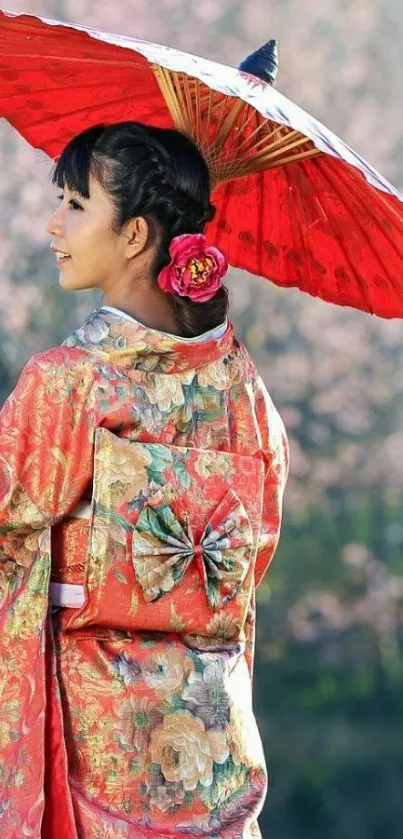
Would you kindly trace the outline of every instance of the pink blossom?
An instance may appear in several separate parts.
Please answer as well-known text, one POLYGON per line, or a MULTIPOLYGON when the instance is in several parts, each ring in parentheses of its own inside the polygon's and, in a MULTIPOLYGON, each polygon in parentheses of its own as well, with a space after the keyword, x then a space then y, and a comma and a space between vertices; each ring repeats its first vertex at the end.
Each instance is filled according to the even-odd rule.
POLYGON ((175 237, 172 241, 169 248, 171 262, 160 273, 158 277, 158 284, 165 293, 175 293, 181 296, 186 296, 196 302, 205 302, 213 297, 221 286, 221 279, 227 273, 228 267, 226 257, 218 248, 208 245, 205 236, 201 234, 186 234, 175 237))

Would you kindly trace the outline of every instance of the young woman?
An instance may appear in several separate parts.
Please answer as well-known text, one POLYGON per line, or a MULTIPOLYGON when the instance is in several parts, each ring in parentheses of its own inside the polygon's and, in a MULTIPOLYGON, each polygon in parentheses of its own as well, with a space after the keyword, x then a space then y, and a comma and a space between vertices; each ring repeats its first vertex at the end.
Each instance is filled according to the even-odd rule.
POLYGON ((129 122, 89 128, 70 142, 53 170, 61 201, 47 228, 60 273, 60 283, 67 292, 93 288, 103 291, 105 303, 59 346, 31 358, 0 414, 0 831, 2 839, 21 837, 68 839, 169 839, 182 836, 230 839, 260 836, 257 821, 266 794, 267 772, 251 700, 256 590, 273 556, 279 539, 283 493, 288 473, 288 445, 284 426, 244 346, 235 337, 227 318, 228 298, 222 280, 227 268, 224 255, 205 241, 203 229, 213 215, 207 166, 192 141, 178 132, 129 122))

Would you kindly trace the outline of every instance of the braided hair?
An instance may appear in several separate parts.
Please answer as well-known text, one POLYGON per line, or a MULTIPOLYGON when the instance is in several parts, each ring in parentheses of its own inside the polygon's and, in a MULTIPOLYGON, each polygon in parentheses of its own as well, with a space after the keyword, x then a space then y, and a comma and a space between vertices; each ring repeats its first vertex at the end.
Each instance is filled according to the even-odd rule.
MULTIPOLYGON (((130 219, 140 215, 153 221, 160 231, 160 244, 154 268, 155 282, 160 271, 170 262, 169 245, 174 237, 187 233, 203 233, 206 224, 214 218, 215 210, 210 201, 210 184, 208 168, 199 150, 189 137, 174 129, 163 129, 131 121, 108 125, 98 125, 90 128, 73 138, 63 151, 53 171, 52 182, 62 188, 66 185, 86 198, 89 198, 89 180, 91 172, 111 197, 115 208, 113 226, 118 233, 130 219)), ((228 291, 222 285, 211 299, 202 303, 174 294, 169 295, 174 315, 182 335, 186 337, 194 337, 223 323, 228 313, 228 291)))

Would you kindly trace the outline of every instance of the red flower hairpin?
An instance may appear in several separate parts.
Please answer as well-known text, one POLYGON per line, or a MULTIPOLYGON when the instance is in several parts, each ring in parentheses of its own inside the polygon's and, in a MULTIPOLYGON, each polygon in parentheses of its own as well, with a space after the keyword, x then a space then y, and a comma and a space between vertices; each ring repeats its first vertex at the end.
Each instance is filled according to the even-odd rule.
POLYGON ((225 255, 217 248, 208 244, 204 234, 186 234, 175 237, 170 243, 169 250, 171 261, 167 266, 163 268, 158 277, 158 284, 165 293, 175 293, 181 296, 187 296, 193 301, 201 303, 209 300, 215 295, 221 285, 221 280, 228 270, 228 265, 225 255))

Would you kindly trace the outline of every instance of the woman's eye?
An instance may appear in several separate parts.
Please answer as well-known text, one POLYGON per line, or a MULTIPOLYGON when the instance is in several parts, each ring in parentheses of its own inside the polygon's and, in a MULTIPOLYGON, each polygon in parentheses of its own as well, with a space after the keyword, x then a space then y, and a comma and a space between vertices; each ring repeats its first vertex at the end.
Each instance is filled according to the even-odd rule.
MULTIPOLYGON (((76 201, 74 199, 70 199, 68 203, 71 208, 75 210, 79 209, 79 210, 83 209, 81 205, 76 201)), ((64 197, 64 194, 60 194, 57 196, 58 200, 63 201, 64 197)))

